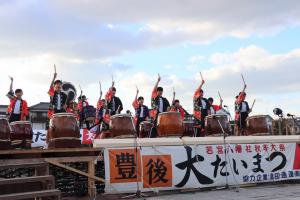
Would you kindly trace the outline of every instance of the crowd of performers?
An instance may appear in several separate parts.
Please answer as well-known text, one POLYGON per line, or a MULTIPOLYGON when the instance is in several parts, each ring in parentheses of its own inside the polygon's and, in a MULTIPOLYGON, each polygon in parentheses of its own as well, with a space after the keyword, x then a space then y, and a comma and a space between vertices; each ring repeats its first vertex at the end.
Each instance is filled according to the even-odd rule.
MULTIPOLYGON (((159 86, 161 79, 159 74, 151 95, 151 110, 144 103, 144 97, 140 96, 138 88, 132 105, 135 111, 135 115, 134 119, 137 133, 139 132, 139 124, 144 121, 151 120, 154 125, 150 135, 152 137, 156 137, 156 126, 159 113, 168 112, 179 112, 183 119, 188 114, 184 108, 180 105, 180 101, 174 97, 177 95, 173 91, 173 98, 171 104, 163 95, 163 87, 159 86)), ((50 99, 50 104, 48 114, 49 120, 53 114, 60 113, 74 113, 80 123, 85 123, 87 128, 91 128, 89 121, 85 121, 83 114, 84 109, 89 106, 86 96, 81 94, 78 99, 78 103, 68 100, 68 96, 62 91, 62 81, 57 79, 57 73, 55 72, 48 92, 50 99)), ((116 90, 114 80, 111 86, 103 99, 101 90, 96 109, 96 119, 95 124, 99 126, 99 132, 103 135, 99 138, 104 138, 106 133, 109 129, 109 125, 110 117, 121 113, 123 109, 122 100, 116 96, 116 90)), ((195 136, 200 137, 205 135, 205 118, 209 115, 214 114, 222 108, 223 101, 220 95, 220 104, 215 106, 213 97, 207 98, 204 97, 204 92, 203 87, 205 83, 202 77, 202 81, 199 86, 195 91, 193 98, 195 136)), ((13 78, 11 77, 10 88, 7 97, 11 100, 7 110, 9 122, 28 120, 29 112, 28 105, 26 101, 22 99, 23 93, 22 89, 17 89, 13 92, 13 78)), ((245 90, 247 86, 244 81, 244 89, 236 96, 235 105, 235 135, 245 135, 246 120, 250 112, 252 111, 247 102, 245 90)))

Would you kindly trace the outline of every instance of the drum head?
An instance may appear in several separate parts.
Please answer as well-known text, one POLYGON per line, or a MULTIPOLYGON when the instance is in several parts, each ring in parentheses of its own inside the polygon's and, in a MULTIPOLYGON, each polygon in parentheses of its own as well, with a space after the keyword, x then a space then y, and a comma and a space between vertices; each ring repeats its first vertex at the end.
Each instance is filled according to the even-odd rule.
POLYGON ((206 116, 206 118, 210 119, 213 118, 227 118, 227 115, 213 114, 211 115, 206 116))
POLYGON ((55 113, 57 114, 53 114, 52 117, 52 118, 61 117, 65 117, 63 116, 68 117, 74 117, 76 116, 72 113, 55 113))
POLYGON ((133 117, 131 115, 125 114, 117 114, 110 117, 112 119, 123 117, 133 117))
POLYGON ((167 115, 180 115, 180 113, 178 112, 161 112, 163 113, 159 113, 158 116, 167 115))
POLYGON ((253 115, 255 116, 250 116, 246 119, 250 119, 261 118, 269 118, 273 119, 268 115, 253 115))
POLYGON ((32 124, 28 121, 14 121, 16 122, 11 122, 10 125, 24 124, 32 124))
POLYGON ((230 113, 226 110, 223 108, 217 111, 216 112, 217 115, 229 115, 230 113))

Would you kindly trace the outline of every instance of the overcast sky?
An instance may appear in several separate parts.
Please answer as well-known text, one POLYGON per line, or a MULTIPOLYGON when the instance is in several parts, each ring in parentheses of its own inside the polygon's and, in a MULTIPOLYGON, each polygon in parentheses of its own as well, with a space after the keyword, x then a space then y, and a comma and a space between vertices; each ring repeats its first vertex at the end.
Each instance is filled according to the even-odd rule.
POLYGON ((115 78, 118 96, 122 99, 125 109, 131 109, 131 103, 135 95, 135 86, 140 87, 140 94, 146 98, 146 104, 150 105, 150 94, 159 72, 162 76, 161 86, 165 88, 165 96, 171 100, 173 86, 182 105, 191 112, 193 94, 200 82, 200 70, 206 80, 204 88, 206 97, 212 96, 217 100, 219 90, 225 101, 224 103, 232 108, 236 94, 242 89, 241 73, 243 73, 248 85, 248 101, 252 104, 253 98, 257 99, 253 114, 271 114, 274 107, 281 107, 285 113, 294 113, 300 115, 300 2, 296 0, 264 0, 241 1, 237 0, 161 0, 157 1, 141 0, 75 0, 69 1, 65 0, 1 0, 0 5, 0 83, 1 87, 0 104, 8 104, 8 100, 5 96, 9 87, 8 75, 13 76, 15 80, 14 88, 23 88, 25 98, 30 105, 49 100, 47 93, 53 74, 53 64, 56 64, 60 79, 73 83, 78 88, 80 84, 91 104, 95 104, 99 96, 98 82, 101 81, 105 93, 111 83, 111 75, 115 78))

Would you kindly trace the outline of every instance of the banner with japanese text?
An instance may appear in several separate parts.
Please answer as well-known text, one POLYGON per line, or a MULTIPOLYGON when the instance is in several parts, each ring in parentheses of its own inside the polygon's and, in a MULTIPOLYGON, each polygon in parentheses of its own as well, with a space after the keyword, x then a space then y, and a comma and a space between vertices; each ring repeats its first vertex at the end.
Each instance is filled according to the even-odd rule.
MULTIPOLYGON (((33 130, 33 137, 31 147, 34 148, 40 148, 44 147, 46 142, 47 130, 33 130)), ((91 144, 93 143, 94 135, 95 135, 93 131, 92 130, 90 131, 87 129, 81 129, 80 131, 80 135, 81 143, 84 144, 91 144)))
POLYGON ((138 186, 141 191, 173 190, 180 189, 189 189, 230 185, 234 185, 280 181, 292 179, 300 179, 300 149, 297 143, 267 143, 263 144, 235 144, 221 145, 207 145, 173 146, 138 147, 138 149, 130 148, 109 148, 104 150, 105 174, 106 181, 105 188, 105 193, 120 193, 135 192, 138 186))

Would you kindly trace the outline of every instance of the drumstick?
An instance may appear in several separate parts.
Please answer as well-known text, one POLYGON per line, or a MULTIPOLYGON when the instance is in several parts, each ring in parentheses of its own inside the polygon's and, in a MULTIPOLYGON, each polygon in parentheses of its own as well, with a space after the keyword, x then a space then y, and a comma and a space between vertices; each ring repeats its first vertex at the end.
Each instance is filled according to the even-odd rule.
POLYGON ((243 74, 241 74, 241 75, 244 85, 246 85, 246 84, 243 74))
POLYGON ((119 111, 118 111, 120 107, 120 105, 119 105, 116 111, 116 113, 119 113, 119 111))
POLYGON ((218 91, 219 98, 222 99, 220 92, 218 91))
POLYGON ((101 81, 99 81, 100 91, 100 96, 102 92, 102 90, 101 81))
POLYGON ((204 80, 202 73, 200 72, 201 79, 204 80))
POLYGON ((56 65, 54 63, 54 71, 56 74, 56 65))
POLYGON ((251 111, 252 110, 255 104, 256 100, 255 98, 251 107, 251 111))

